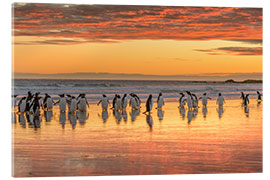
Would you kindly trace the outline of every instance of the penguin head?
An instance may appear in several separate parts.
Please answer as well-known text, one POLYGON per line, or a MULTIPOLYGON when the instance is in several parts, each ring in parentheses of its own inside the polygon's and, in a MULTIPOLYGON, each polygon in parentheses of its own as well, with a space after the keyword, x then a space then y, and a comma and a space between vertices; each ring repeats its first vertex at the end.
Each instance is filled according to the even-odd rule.
POLYGON ((260 94, 259 90, 258 92, 257 90, 257 94, 260 94))
POLYGON ((126 97, 127 96, 126 92, 123 97, 126 97))
POLYGON ((159 93, 159 96, 162 96, 162 93, 159 93))
POLYGON ((218 96, 221 96, 221 93, 218 93, 218 96))
POLYGON ((63 97, 65 96, 65 94, 61 94, 58 96, 63 97))
POLYGON ((149 98, 152 98, 152 94, 151 95, 150 93, 149 98))
POLYGON ((106 95, 104 94, 101 96, 106 97, 106 95))
POLYGON ((204 97, 206 94, 207 93, 203 93, 204 97))

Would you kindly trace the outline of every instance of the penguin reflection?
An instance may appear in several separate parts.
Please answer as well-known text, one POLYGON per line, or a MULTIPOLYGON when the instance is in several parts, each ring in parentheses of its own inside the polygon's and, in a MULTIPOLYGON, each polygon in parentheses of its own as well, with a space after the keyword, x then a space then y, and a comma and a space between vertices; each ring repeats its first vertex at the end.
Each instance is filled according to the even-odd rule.
POLYGON ((16 113, 14 111, 12 114, 12 123, 16 124, 15 123, 17 122, 16 113))
POLYGON ((40 116, 38 115, 34 115, 33 118, 33 126, 35 129, 40 128, 40 121, 41 123, 40 116))
POLYGON ((115 110, 113 110, 113 114, 116 120, 116 123, 119 124, 120 123, 122 118, 121 111, 115 110))
POLYGON ((193 111, 189 109, 187 114, 188 124, 190 123, 193 118, 193 111))
POLYGON ((75 129, 77 121, 76 120, 76 114, 74 113, 68 113, 68 118, 70 122, 70 124, 71 124, 73 129, 75 129))
POLYGON ((52 118, 53 114, 52 111, 44 111, 44 115, 46 122, 50 122, 52 118))
POLYGON ((180 107, 179 109, 180 115, 181 115, 183 120, 185 119, 185 108, 184 107, 180 107))
POLYGON ((203 117, 206 118, 207 114, 208 111, 206 106, 203 106, 202 109, 203 117))
POLYGON ((134 122, 136 118, 140 113, 140 109, 132 109, 130 114, 131 118, 131 121, 134 122))
POLYGON ((127 113, 125 109, 123 109, 122 112, 122 116, 125 122, 127 122, 127 113))
POLYGON ((160 121, 163 120, 164 115, 164 111, 161 110, 163 109, 158 109, 157 111, 157 115, 160 121))
POLYGON ((249 107, 247 106, 244 107, 244 112, 247 118, 248 116, 249 118, 249 107))
POLYGON ((219 106, 217 110, 219 118, 221 119, 224 112, 223 106, 219 106))
POLYGON ((24 114, 19 114, 18 116, 18 120, 19 122, 22 126, 24 129, 26 127, 26 123, 24 114))
POLYGON ((89 113, 85 111, 78 111, 76 115, 77 115, 77 118, 79 122, 81 125, 85 124, 85 123, 89 116, 89 113))
MULTIPOLYGON (((106 123, 107 120, 109 115, 108 116, 108 111, 106 109, 102 109, 101 117, 103 121, 103 123, 106 123)), ((100 117, 100 114, 97 115, 100 117)))
POLYGON ((151 114, 149 113, 150 114, 146 114, 146 119, 148 126, 149 124, 150 130, 151 131, 152 130, 153 122, 153 120, 151 114))
POLYGON ((60 112, 59 120, 61 124, 63 129, 64 129, 66 120, 66 114, 63 110, 62 112, 60 112))

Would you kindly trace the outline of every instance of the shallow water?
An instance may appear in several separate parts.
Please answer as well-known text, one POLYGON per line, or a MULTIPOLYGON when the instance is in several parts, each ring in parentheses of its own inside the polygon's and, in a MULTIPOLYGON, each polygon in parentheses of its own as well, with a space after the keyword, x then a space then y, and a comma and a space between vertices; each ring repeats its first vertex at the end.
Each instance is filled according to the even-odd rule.
MULTIPOLYGON (((27 122, 25 115, 16 115, 13 120, 13 175, 17 177, 34 176, 76 176, 111 175, 158 174, 214 173, 262 172, 262 104, 257 105, 256 101, 252 99, 248 109, 241 107, 240 100, 227 100, 223 109, 217 108, 214 101, 210 101, 207 109, 200 108, 196 111, 179 111, 177 103, 167 102, 161 111, 153 109, 151 115, 146 115, 141 112, 131 112, 129 107, 126 112, 113 114, 112 109, 102 113, 101 107, 91 104, 87 114, 68 115, 68 113, 59 113, 59 108, 55 106, 52 113, 42 111, 40 121, 37 117, 32 124, 27 122), (148 125, 152 122, 152 128, 148 125)), ((146 110, 143 105, 141 111, 146 110)))

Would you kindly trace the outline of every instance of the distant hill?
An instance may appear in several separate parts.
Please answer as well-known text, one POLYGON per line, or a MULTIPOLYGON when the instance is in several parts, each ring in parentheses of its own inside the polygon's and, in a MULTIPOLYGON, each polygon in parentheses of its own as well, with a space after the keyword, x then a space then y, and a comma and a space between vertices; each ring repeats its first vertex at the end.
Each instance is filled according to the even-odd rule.
POLYGON ((262 80, 254 80, 250 79, 242 81, 235 81, 232 79, 230 79, 223 82, 228 83, 262 83, 262 80))

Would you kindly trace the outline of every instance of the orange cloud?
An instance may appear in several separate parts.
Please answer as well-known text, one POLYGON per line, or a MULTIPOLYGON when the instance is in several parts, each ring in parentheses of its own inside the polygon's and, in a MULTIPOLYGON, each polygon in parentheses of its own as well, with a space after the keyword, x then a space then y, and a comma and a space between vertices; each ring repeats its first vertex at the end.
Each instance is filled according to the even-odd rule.
MULTIPOLYGON (((148 6, 130 6, 108 5, 74 5, 52 4, 18 4, 14 3, 13 30, 15 36, 38 36, 58 38, 81 38, 82 42, 114 42, 118 40, 148 39, 197 40, 210 40, 217 39, 238 41, 247 42, 261 42, 262 38, 262 8, 238 8, 216 7, 182 7, 148 6)), ((57 44, 68 44, 68 41, 58 40, 57 44)), ((42 42, 31 42, 34 43, 46 44, 46 41, 42 42)), ((47 41, 49 45, 52 41, 47 41)), ((71 44, 75 42, 70 41, 71 44)))

